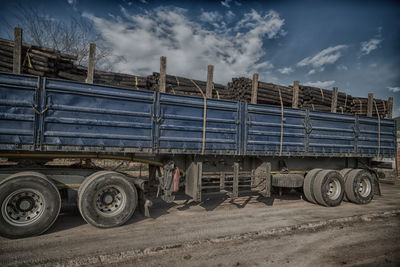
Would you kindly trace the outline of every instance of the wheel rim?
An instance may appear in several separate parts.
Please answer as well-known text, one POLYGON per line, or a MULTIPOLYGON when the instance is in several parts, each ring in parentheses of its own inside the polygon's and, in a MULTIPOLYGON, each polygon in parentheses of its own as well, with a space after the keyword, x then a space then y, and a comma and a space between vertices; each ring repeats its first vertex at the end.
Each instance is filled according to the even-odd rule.
POLYGON ((45 200, 43 196, 39 191, 29 188, 24 188, 13 192, 6 198, 2 205, 1 210, 3 217, 6 221, 8 223, 15 226, 23 226, 32 224, 40 218, 46 208, 46 204, 45 200))
POLYGON ((335 178, 331 180, 328 185, 327 195, 331 200, 335 200, 336 199, 340 196, 341 190, 341 185, 339 180, 335 178))
POLYGON ((113 216, 121 211, 125 207, 126 203, 126 195, 123 189, 118 186, 113 185, 111 186, 105 186, 99 189, 96 193, 95 206, 98 212, 99 212, 106 216, 113 216))
POLYGON ((358 191, 360 195, 360 196, 364 197, 368 197, 370 193, 372 188, 371 183, 371 182, 368 178, 364 177, 362 177, 358 185, 358 191))

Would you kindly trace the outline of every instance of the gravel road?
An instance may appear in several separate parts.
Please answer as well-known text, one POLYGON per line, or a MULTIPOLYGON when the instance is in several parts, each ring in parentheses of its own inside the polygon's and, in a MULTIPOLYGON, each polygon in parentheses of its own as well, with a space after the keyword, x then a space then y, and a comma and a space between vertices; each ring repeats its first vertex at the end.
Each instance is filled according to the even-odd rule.
POLYGON ((233 201, 228 198, 216 198, 207 200, 199 204, 188 200, 181 196, 173 203, 156 202, 151 211, 152 218, 146 218, 137 212, 125 226, 111 229, 98 229, 86 224, 77 213, 71 212, 63 214, 49 231, 41 236, 15 240, 0 238, 0 266, 27 265, 98 265, 111 264, 172 265, 208 266, 213 265, 294 265, 363 265, 398 265, 400 252, 398 239, 400 235, 400 186, 382 184, 381 188, 383 193, 383 197, 376 197, 369 205, 360 205, 344 202, 338 207, 328 208, 311 204, 302 200, 300 194, 294 193, 280 197, 265 199, 259 196, 241 197, 233 201))

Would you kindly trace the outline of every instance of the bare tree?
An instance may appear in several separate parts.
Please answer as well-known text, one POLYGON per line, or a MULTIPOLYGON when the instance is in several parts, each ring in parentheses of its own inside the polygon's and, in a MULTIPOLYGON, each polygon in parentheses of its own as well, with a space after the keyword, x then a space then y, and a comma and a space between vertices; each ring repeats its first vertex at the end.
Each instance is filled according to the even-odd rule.
POLYGON ((14 17, 18 21, 18 25, 11 25, 11 23, 5 20, 2 22, 12 31, 14 26, 22 27, 24 31, 24 42, 39 46, 51 48, 66 53, 72 54, 78 56, 77 63, 80 65, 87 65, 89 50, 89 44, 93 42, 96 43, 96 63, 100 63, 105 60, 110 54, 110 49, 103 44, 106 43, 102 41, 100 35, 96 33, 95 29, 92 22, 82 16, 76 17, 71 16, 68 21, 62 21, 49 15, 44 13, 37 8, 32 6, 28 6, 20 4, 16 4, 14 17))

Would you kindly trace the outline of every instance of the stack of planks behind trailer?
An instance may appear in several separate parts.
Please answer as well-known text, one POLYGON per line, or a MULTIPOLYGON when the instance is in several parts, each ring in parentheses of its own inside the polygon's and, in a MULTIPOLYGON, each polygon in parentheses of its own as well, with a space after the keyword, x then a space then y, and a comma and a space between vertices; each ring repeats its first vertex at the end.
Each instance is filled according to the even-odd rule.
MULTIPOLYGON (((76 64, 77 56, 68 54, 52 49, 26 44, 22 44, 21 58, 22 62, 21 72, 38 76, 64 79, 81 82, 85 82, 88 75, 87 67, 76 64)), ((147 77, 127 74, 95 70, 93 83, 102 85, 115 86, 131 89, 142 90, 158 91, 160 87, 160 74, 155 72, 147 77)), ((260 104, 292 107, 294 87, 258 81, 256 103, 260 104)), ((218 83, 212 83, 212 98, 239 101, 250 103, 252 96, 252 80, 244 77, 234 78, 226 86, 218 83)), ((332 90, 300 85, 298 97, 298 108, 319 111, 330 112, 332 103, 332 90)), ((166 93, 189 95, 204 97, 206 93, 206 86, 207 82, 178 76, 166 75, 166 93)), ((337 113, 367 116, 368 98, 354 97, 343 92, 338 92, 337 99, 337 113)), ((0 38, 0 71, 13 72, 13 56, 14 42, 0 38)), ((390 108, 387 101, 379 99, 373 99, 372 116, 376 117, 378 113, 381 118, 387 117, 390 108)))

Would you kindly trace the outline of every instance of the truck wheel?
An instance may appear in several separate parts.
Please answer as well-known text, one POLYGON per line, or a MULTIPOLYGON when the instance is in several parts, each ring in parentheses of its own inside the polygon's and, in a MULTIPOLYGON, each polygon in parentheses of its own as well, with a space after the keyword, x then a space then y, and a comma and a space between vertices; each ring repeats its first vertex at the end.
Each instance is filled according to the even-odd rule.
POLYGON ((81 185, 78 192, 78 207, 81 214, 85 221, 94 226, 101 228, 107 228, 121 225, 131 218, 136 208, 138 200, 138 195, 135 186, 127 180, 125 176, 119 173, 111 171, 101 171, 93 174, 86 178, 81 185))
POLYGON ((340 205, 341 201, 343 200, 344 192, 344 183, 342 175, 338 172, 333 170, 324 170, 319 172, 315 178, 313 186, 313 191, 315 199, 320 205, 327 206, 331 207, 340 205))
POLYGON ((11 175, 0 183, 0 201, 1 205, 0 228, 0 235, 9 238, 18 238, 31 236, 41 234, 51 227, 56 220, 60 211, 61 205, 61 198, 58 190, 55 184, 44 175, 36 172, 22 172, 11 175))
POLYGON ((305 196, 308 201, 313 203, 316 204, 318 204, 317 203, 314 196, 313 190, 313 186, 315 178, 320 171, 322 171, 322 169, 312 169, 312 170, 308 172, 304 180, 303 187, 303 191, 305 196))
POLYGON ((374 194, 373 189, 373 179, 369 171, 361 169, 353 169, 347 176, 345 183, 345 190, 348 200, 354 203, 359 204, 365 204, 370 203, 372 199, 374 194))
MULTIPOLYGON (((342 169, 340 172, 340 173, 343 177, 344 182, 346 183, 347 176, 350 172, 351 171, 355 169, 349 168, 344 168, 346 169, 342 169)), ((348 201, 346 194, 344 194, 343 200, 346 201, 348 201)))

